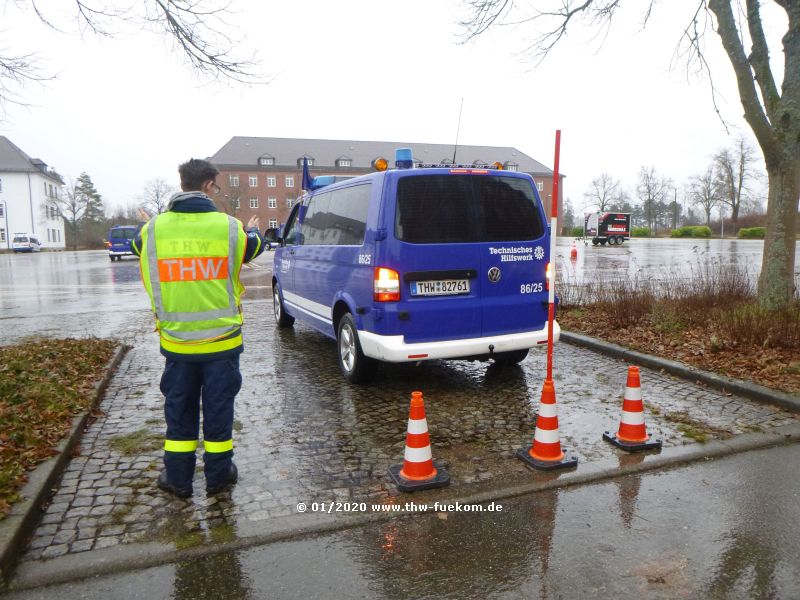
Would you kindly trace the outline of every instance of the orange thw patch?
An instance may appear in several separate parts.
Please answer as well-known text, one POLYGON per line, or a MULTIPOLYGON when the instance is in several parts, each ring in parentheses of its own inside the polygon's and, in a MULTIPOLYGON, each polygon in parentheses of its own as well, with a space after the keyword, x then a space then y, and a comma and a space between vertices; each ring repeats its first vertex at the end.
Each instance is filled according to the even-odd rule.
POLYGON ((190 257, 186 258, 158 259, 159 277, 161 282, 190 281, 224 279, 228 279, 228 257, 190 257))

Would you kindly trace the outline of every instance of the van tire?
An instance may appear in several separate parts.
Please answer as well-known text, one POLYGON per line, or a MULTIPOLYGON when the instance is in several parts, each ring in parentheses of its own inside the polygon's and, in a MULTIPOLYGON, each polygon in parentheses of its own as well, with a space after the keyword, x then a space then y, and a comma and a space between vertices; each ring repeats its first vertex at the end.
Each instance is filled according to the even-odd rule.
POLYGON ((287 314, 281 298, 280 286, 276 281, 273 287, 273 309, 276 323, 279 328, 288 328, 292 327, 295 321, 295 318, 287 314))
POLYGON ((497 365, 504 366, 509 366, 518 364, 525 360, 529 353, 529 349, 518 350, 496 353, 492 354, 492 358, 497 365))
POLYGON ((341 371, 346 380, 354 384, 366 383, 374 377, 377 367, 377 361, 363 354, 355 323, 350 313, 346 313, 341 319, 337 328, 337 359, 341 371))

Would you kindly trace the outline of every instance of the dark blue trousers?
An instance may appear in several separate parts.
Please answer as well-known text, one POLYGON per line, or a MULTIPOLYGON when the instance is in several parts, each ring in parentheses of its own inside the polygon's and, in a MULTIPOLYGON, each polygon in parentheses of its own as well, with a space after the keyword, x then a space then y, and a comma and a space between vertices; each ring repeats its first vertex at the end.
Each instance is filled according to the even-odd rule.
POLYGON ((203 419, 203 436, 206 450, 204 454, 204 469, 207 486, 218 486, 227 482, 233 455, 232 444, 232 432, 234 412, 234 400, 241 387, 242 379, 239 368, 239 355, 232 358, 201 362, 181 362, 167 358, 164 372, 161 379, 160 388, 165 397, 165 418, 167 426, 164 459, 168 482, 179 488, 191 488, 197 457, 191 442, 196 446, 199 435, 200 411, 202 405, 203 419), (170 446, 181 451, 170 451, 170 446), (231 449, 220 451, 228 445, 231 449))

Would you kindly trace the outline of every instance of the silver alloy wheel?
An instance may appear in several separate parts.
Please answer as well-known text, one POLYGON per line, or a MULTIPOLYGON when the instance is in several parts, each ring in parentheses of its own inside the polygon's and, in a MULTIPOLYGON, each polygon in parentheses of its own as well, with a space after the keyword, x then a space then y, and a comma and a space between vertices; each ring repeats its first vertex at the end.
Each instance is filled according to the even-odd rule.
POLYGON ((351 372, 355 366, 357 346, 356 345, 355 336, 349 324, 345 324, 342 328, 339 343, 339 348, 342 364, 347 372, 351 372))
POLYGON ((279 290, 275 287, 273 287, 273 306, 274 314, 276 322, 280 322, 281 318, 281 306, 279 290))

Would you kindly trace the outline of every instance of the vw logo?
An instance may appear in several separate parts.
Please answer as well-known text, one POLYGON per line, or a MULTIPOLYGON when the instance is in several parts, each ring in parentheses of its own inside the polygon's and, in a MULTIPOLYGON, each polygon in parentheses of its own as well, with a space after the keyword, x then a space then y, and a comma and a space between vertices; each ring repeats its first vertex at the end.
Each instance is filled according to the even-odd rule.
POLYGON ((496 283, 500 280, 501 276, 501 270, 497 267, 493 267, 489 269, 487 276, 488 275, 489 282, 496 283))

